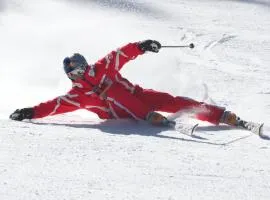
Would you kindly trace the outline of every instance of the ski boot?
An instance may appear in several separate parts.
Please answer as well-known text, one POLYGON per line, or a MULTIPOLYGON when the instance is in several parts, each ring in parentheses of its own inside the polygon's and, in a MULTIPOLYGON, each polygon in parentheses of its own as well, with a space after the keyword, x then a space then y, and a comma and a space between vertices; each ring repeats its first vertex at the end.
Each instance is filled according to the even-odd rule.
POLYGON ((163 126, 170 127, 174 127, 176 123, 175 121, 169 120, 165 117, 159 113, 155 112, 152 112, 148 113, 148 114, 146 118, 146 122, 147 121, 151 124, 157 126, 163 126))
POLYGON ((224 112, 220 120, 220 123, 222 123, 226 124, 230 126, 238 126, 239 124, 240 118, 236 116, 236 114, 229 111, 224 111, 224 112))
POLYGON ((245 129, 257 134, 260 135, 262 134, 262 130, 263 124, 251 122, 252 121, 246 121, 241 119, 235 114, 229 111, 224 111, 224 112, 221 118, 220 123, 223 123, 228 125, 245 129))

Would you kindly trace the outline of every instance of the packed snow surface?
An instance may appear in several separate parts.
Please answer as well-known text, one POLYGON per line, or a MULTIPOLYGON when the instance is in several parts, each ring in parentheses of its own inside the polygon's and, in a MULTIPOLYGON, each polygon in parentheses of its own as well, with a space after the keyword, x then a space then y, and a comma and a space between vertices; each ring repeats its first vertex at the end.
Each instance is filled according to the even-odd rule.
POLYGON ((82 53, 91 64, 109 52, 127 43, 148 39, 158 40, 164 45, 182 45, 194 43, 195 49, 162 49, 158 54, 148 53, 129 63, 122 70, 123 75, 133 82, 141 85, 145 88, 150 88, 192 98, 226 107, 244 119, 265 123, 264 132, 270 135, 270 0, 264 0, 124 0, 72 0, 68 1, 62 0, 1 0, 0 5, 0 84, 1 90, 0 113, 0 199, 6 200, 59 199, 88 199, 133 200, 165 199, 169 200, 190 199, 251 199, 270 199, 270 141, 262 139, 252 133, 223 126, 217 127, 201 122, 194 139, 172 130, 163 129, 128 120, 110 121, 99 120, 95 115, 84 111, 80 111, 33 121, 17 122, 8 119, 9 114, 17 108, 32 106, 66 93, 70 89, 71 85, 62 68, 63 58, 76 52, 82 53))

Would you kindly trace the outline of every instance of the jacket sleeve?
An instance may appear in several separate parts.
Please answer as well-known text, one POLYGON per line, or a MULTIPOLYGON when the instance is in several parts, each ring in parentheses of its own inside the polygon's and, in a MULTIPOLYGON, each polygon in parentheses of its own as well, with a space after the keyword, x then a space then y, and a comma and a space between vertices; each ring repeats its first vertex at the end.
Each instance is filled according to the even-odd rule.
POLYGON ((135 90, 135 86, 128 80, 126 78, 122 77, 120 73, 116 73, 115 77, 115 81, 124 86, 124 88, 131 92, 133 94, 135 90))
POLYGON ((34 119, 38 118, 42 118, 48 116, 56 115, 57 114, 61 114, 74 111, 78 109, 80 109, 80 104, 73 100, 72 98, 72 94, 68 93, 68 94, 55 98, 46 102, 41 103, 33 107, 34 111, 34 115, 33 117, 34 119))
POLYGON ((97 64, 101 64, 106 67, 105 68, 105 69, 114 74, 120 70, 128 61, 133 60, 138 56, 143 54, 144 52, 139 49, 138 44, 137 42, 133 43, 130 43, 120 48, 119 48, 115 51, 113 51, 97 62, 97 64))

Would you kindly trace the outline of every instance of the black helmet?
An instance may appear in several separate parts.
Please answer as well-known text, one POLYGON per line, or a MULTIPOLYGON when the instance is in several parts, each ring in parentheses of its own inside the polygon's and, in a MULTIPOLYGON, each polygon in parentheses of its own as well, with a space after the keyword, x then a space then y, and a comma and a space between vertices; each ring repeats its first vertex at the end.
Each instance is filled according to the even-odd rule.
POLYGON ((82 55, 78 53, 74 53, 71 57, 66 57, 63 61, 63 65, 65 73, 67 74, 74 70, 75 69, 80 68, 84 68, 89 65, 88 64, 86 60, 82 55), (72 62, 72 66, 70 65, 72 62))

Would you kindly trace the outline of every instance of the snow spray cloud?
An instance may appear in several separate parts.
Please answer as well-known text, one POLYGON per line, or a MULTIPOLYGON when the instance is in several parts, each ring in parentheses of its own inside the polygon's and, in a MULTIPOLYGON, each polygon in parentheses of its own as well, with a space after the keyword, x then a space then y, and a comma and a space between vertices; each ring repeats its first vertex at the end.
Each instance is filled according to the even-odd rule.
POLYGON ((4 5, 5 2, 0 1, 0 12, 2 12, 5 8, 5 3, 4 5))
POLYGON ((143 16, 146 17, 159 18, 168 17, 164 12, 156 7, 154 7, 152 3, 147 3, 147 1, 143 1, 125 0, 68 0, 71 2, 82 3, 87 5, 88 4, 97 5, 103 8, 104 9, 113 9, 118 11, 119 12, 125 12, 143 16))

